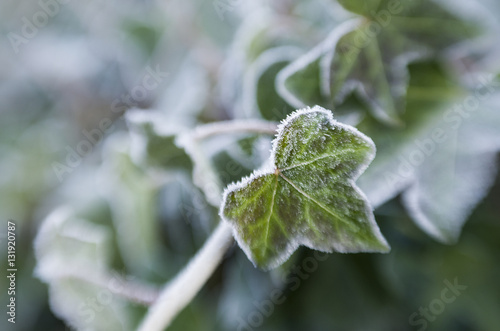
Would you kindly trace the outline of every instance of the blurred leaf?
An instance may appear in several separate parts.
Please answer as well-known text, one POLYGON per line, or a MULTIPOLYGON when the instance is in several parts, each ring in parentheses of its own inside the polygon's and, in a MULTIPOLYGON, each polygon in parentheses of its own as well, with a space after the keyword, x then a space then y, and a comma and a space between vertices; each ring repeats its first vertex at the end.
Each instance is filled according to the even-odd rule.
POLYGON ((153 271, 157 270, 157 254, 159 242, 157 227, 157 212, 156 199, 157 189, 151 179, 139 168, 132 162, 128 150, 128 136, 123 134, 117 134, 109 138, 105 147, 106 161, 103 165, 100 176, 110 184, 103 187, 103 194, 108 201, 111 209, 113 223, 117 233, 117 238, 120 251, 125 264, 130 271, 137 275, 148 277, 153 271))
POLYGON ((177 174, 174 176, 169 177, 162 187, 159 196, 159 212, 161 216, 162 223, 165 227, 165 243, 170 249, 172 253, 172 260, 177 260, 182 259, 182 265, 177 266, 180 268, 191 258, 202 245, 212 230, 214 221, 217 211, 214 207, 208 204, 202 192, 192 184, 187 174, 177 174))
MULTIPOLYGON (((255 100, 258 79, 269 64, 269 61, 274 62, 271 58, 289 61, 297 57, 304 47, 309 47, 310 38, 306 38, 312 32, 308 30, 309 26, 300 21, 291 21, 266 9, 260 9, 246 16, 238 30, 229 54, 222 69, 219 86, 222 102, 229 112, 235 117, 255 117, 258 113, 258 108, 265 105, 255 100), (278 49, 294 50, 285 54, 278 49), (281 54, 273 54, 276 52, 281 54)), ((263 85, 273 88, 274 81, 262 81, 263 85)))
POLYGON ((237 184, 229 186, 225 193, 225 198, 221 208, 221 216, 234 227, 236 237, 240 246, 255 265, 265 269, 273 268, 283 263, 300 244, 323 251, 354 252, 387 252, 389 248, 379 231, 367 201, 353 183, 373 158, 375 151, 371 140, 353 128, 334 121, 329 111, 317 107, 298 111, 289 116, 281 126, 273 145, 272 164, 273 169, 259 171, 237 184))
POLYGON ((200 62, 200 59, 194 54, 189 54, 179 66, 176 73, 168 76, 169 84, 154 106, 158 113, 165 115, 163 119, 157 118, 160 123, 154 123, 161 127, 168 127, 178 129, 184 127, 191 127, 197 124, 199 117, 210 101, 210 82, 207 70, 200 62))
POLYGON ((402 2, 383 1, 376 7, 379 1, 365 2, 345 2, 356 11, 361 11, 368 16, 362 19, 346 22, 333 31, 325 41, 307 54, 292 63, 281 72, 278 81, 280 94, 295 107, 317 104, 330 108, 342 103, 348 94, 355 91, 367 104, 375 117, 384 122, 401 125, 401 117, 405 109, 405 98, 408 80, 407 64, 416 60, 428 57, 452 45, 476 35, 476 28, 458 18, 431 1, 414 1, 406 0, 402 2), (371 8, 379 8, 376 12, 371 8))
POLYGON ((281 47, 268 50, 262 53, 251 67, 245 81, 246 87, 244 91, 245 106, 247 115, 254 117, 260 115, 267 120, 278 121, 283 119, 294 110, 277 92, 275 86, 275 80, 277 73, 293 60, 301 53, 300 50, 294 47, 281 47))
POLYGON ((133 134, 132 151, 134 158, 141 165, 158 168, 164 170, 183 170, 189 172, 194 167, 190 158, 183 149, 176 146, 175 141, 176 137, 181 128, 175 128, 163 125, 162 124, 168 123, 166 118, 160 112, 146 111, 133 111, 127 113, 127 122, 133 134))
POLYGON ((378 148, 377 156, 371 166, 359 180, 359 185, 365 192, 373 205, 377 206, 403 191, 403 200, 408 211, 419 227, 437 240, 451 243, 457 240, 463 225, 471 211, 487 192, 497 167, 496 155, 500 147, 500 112, 497 107, 500 101, 499 81, 481 77, 473 88, 466 89, 449 80, 439 68, 431 64, 414 65, 412 72, 412 80, 408 94, 408 110, 403 118, 407 126, 404 130, 398 129, 389 130, 367 118, 358 127, 372 137, 378 148))
POLYGON ((217 170, 223 186, 226 186, 241 179, 243 177, 248 175, 252 172, 254 168, 247 167, 234 159, 227 151, 222 151, 213 158, 213 162, 214 166, 217 170))
MULTIPOLYGON (((220 178, 224 187, 231 183, 239 180, 243 177, 247 176, 255 169, 259 168, 269 157, 269 152, 271 148, 271 137, 260 135, 244 135, 246 136, 230 138, 221 137, 224 141, 229 142, 226 147, 212 156, 212 163, 220 178)), ((222 145, 219 141, 214 140, 212 144, 217 144, 222 145)))
POLYGON ((148 55, 152 54, 161 35, 160 31, 166 27, 156 27, 149 24, 145 24, 144 22, 130 20, 123 23, 124 27, 124 32, 126 32, 131 40, 139 46, 138 49, 143 49, 148 55))
POLYGON ((131 328, 130 311, 123 302, 111 293, 110 289, 96 285, 93 281, 103 278, 108 272, 108 265, 111 256, 110 245, 110 231, 104 226, 94 224, 86 220, 77 218, 71 209, 67 207, 61 207, 50 214, 45 220, 35 240, 35 251, 37 258, 36 275, 49 286, 51 310, 68 324, 78 329, 94 329, 121 330, 131 328))
POLYGON ((382 0, 338 0, 339 3, 345 8, 350 11, 361 15, 368 16, 370 15, 372 11, 376 11, 379 7, 382 0))

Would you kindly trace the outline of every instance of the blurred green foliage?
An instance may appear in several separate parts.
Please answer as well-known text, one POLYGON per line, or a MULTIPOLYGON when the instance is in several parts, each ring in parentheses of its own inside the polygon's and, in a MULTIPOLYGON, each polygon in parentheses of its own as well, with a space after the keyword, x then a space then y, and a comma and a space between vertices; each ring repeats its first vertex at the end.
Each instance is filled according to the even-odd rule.
MULTIPOLYGON (((192 162, 175 143, 174 135, 202 123, 231 119, 259 118, 281 120, 296 107, 279 86, 279 76, 296 61, 301 62, 342 23, 372 9, 365 2, 324 0, 234 1, 183 1, 127 0, 101 3, 45 1, 2 2, 0 13, 0 99, 0 195, 1 245, 0 301, 5 307, 8 301, 6 225, 9 220, 16 222, 16 324, 8 323, 4 310, 0 330, 133 330, 146 311, 146 305, 130 301, 119 291, 134 285, 147 300, 182 268, 202 245, 218 222, 218 210, 208 203, 203 192, 192 179, 192 162), (153 87, 150 69, 169 73, 153 87), (101 131, 103 120, 113 121, 113 126, 101 131), (138 113, 148 120, 136 122, 131 114, 138 113), (61 179, 54 169, 58 166, 65 166, 61 179)), ((335 104, 322 86, 319 58, 288 86, 305 105, 328 102, 339 120, 357 127, 375 140, 379 154, 360 183, 374 205, 376 219, 392 250, 388 255, 332 254, 323 262, 309 249, 301 248, 281 267, 266 273, 256 269, 236 245, 201 292, 173 323, 170 330, 461 330, 496 331, 500 323, 499 210, 500 179, 497 175, 499 124, 498 80, 491 80, 492 96, 461 118, 453 146, 443 145, 397 187, 388 188, 383 173, 400 165, 399 156, 414 151, 414 140, 427 138, 434 127, 448 128, 435 120, 476 92, 481 77, 499 76, 498 18, 500 6, 495 0, 480 0, 462 3, 445 0, 421 1, 417 5, 429 4, 481 31, 476 40, 454 33, 444 20, 433 23, 430 35, 437 37, 427 58, 408 67, 408 84, 391 91, 390 95, 405 99, 399 127, 388 125, 375 116, 369 101, 351 91, 335 104), (439 310, 442 292, 455 279, 467 288, 429 321, 419 309, 439 310), (432 219, 437 230, 422 223, 422 213, 432 219), (285 299, 273 304, 271 293, 276 289, 285 299), (432 239, 457 239, 449 246, 432 239)), ((224 185, 247 175, 268 158, 269 138, 260 136, 209 138, 201 148, 216 168, 224 185)), ((360 74, 374 73, 363 65, 360 74)))

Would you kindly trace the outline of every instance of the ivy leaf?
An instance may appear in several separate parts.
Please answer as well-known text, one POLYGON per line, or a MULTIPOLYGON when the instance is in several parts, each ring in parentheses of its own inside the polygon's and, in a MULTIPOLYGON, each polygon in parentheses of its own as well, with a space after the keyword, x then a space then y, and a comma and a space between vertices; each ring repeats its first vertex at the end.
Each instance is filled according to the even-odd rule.
POLYGON ((278 89, 280 94, 291 104, 297 108, 316 103, 330 108, 341 104, 350 93, 354 92, 368 105, 370 110, 377 119, 390 125, 401 125, 401 116, 404 112, 406 91, 409 79, 407 69, 409 63, 431 56, 455 44, 475 35, 478 30, 432 1, 416 1, 406 0, 401 2, 387 1, 341 1, 347 9, 365 15, 362 19, 346 22, 335 29, 325 41, 305 55, 284 68, 278 77, 278 89))
POLYGON ((191 171, 193 167, 192 161, 183 149, 176 146, 175 140, 183 126, 174 127, 163 114, 157 111, 151 111, 147 112, 138 110, 128 111, 126 116, 127 124, 130 128, 132 140, 132 158, 140 165, 166 170, 182 170, 191 171))
POLYGON ((352 12, 362 15, 369 15, 371 11, 375 11, 377 9, 381 2, 381 0, 338 0, 339 3, 346 9, 352 12))
POLYGON ((105 279, 110 272, 109 265, 111 261, 112 251, 111 230, 106 226, 96 224, 89 220, 80 218, 70 206, 63 206, 50 213, 43 223, 35 239, 34 246, 37 261, 35 275, 49 287, 51 309, 54 314, 76 329, 98 329, 102 327, 109 330, 131 329, 133 323, 132 318, 134 312, 131 306, 121 299, 116 297, 107 304, 101 306, 101 310, 90 310, 86 308, 89 298, 96 298, 109 289, 96 285, 91 280, 105 279), (92 312, 92 318, 88 318, 88 313, 81 312, 92 312))
POLYGON ((378 147, 377 157, 369 168, 361 177, 358 182, 375 208, 399 194, 408 213, 422 230, 440 242, 453 243, 458 240, 462 227, 473 209, 487 193, 497 168, 497 156, 500 149, 500 113, 498 109, 500 80, 490 76, 479 77, 472 87, 466 89, 450 80, 438 65, 431 63, 423 63, 412 66, 411 73, 412 78, 408 92, 408 109, 403 118, 407 126, 405 130, 389 129, 367 117, 357 126, 372 137, 378 147))
MULTIPOLYGON (((345 17, 333 17, 329 11, 330 6, 320 3, 314 7, 314 13, 309 12, 306 8, 294 8, 298 16, 306 15, 311 17, 299 19, 292 23, 286 17, 271 11, 264 5, 254 3, 256 10, 249 12, 245 12, 242 22, 236 32, 235 42, 231 47, 221 71, 218 93, 223 107, 232 112, 232 117, 253 117, 261 115, 265 118, 277 118, 281 119, 294 110, 275 93, 274 82, 274 75, 286 64, 300 55, 319 41, 316 36, 316 29, 330 29, 345 17), (265 107, 267 102, 271 103, 270 107, 265 107)), ((335 10, 335 14, 348 14, 339 6, 339 10, 335 10)), ((310 9, 310 7, 301 3, 291 4, 290 10, 299 4, 310 9)))
POLYGON ((249 71, 245 78, 245 86, 243 93, 245 111, 250 117, 261 116, 267 120, 278 121, 283 119, 295 109, 288 104, 277 92, 275 88, 275 79, 277 75, 283 68, 300 55, 300 50, 296 47, 284 47, 273 48, 262 53, 256 61, 250 66, 249 71))
POLYGON ((104 152, 107 156, 102 165, 99 174, 101 181, 110 183, 101 190, 103 196, 109 203, 115 228, 119 231, 118 246, 125 265, 136 274, 146 277, 156 269, 156 258, 154 252, 158 249, 159 240, 155 222, 156 212, 156 191, 155 182, 140 168, 132 162, 129 152, 130 142, 126 134, 117 133, 108 138, 104 147, 104 152))
POLYGON ((371 208, 362 192, 355 186, 354 182, 375 156, 375 147, 372 141, 354 128, 335 121, 330 112, 320 107, 295 111, 280 125, 277 137, 274 141, 271 158, 272 168, 257 171, 239 183, 233 184, 226 189, 220 213, 222 218, 233 226, 235 238, 248 257, 255 265, 265 269, 274 268, 285 262, 299 245, 327 252, 335 251, 344 253, 367 252, 387 252, 389 247, 375 223, 371 208))

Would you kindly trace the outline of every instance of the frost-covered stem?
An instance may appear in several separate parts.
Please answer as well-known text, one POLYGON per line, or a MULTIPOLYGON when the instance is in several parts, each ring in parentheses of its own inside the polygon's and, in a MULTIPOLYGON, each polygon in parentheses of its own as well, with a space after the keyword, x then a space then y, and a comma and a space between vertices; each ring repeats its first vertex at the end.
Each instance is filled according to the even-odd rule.
MULTIPOLYGON (((191 301, 219 265, 225 253, 234 241, 231 227, 222 221, 221 222, 202 248, 184 269, 172 281, 165 285, 156 302, 152 305, 138 329, 140 331, 160 331, 165 329, 179 312, 191 301)), ((222 190, 217 179, 217 173, 201 151, 197 142, 215 135, 221 134, 240 133, 275 134, 277 127, 277 123, 258 120, 236 120, 232 121, 219 122, 203 125, 179 137, 177 143, 184 148, 198 165, 193 176, 200 181, 197 185, 203 188, 209 202, 217 207, 220 203, 222 190)))
POLYGON ((167 284, 155 303, 150 309, 138 329, 140 331, 162 331, 170 324, 173 319, 193 298, 215 270, 221 261, 226 251, 233 242, 232 230, 226 223, 221 222, 202 248, 181 273, 176 276, 171 282, 167 284))
POLYGON ((214 135, 223 134, 245 133, 268 134, 272 135, 276 133, 278 123, 260 120, 233 120, 231 121, 224 121, 207 124, 199 126, 191 133, 191 137, 196 140, 202 140, 214 135))
POLYGON ((67 272, 62 272, 58 274, 58 278, 77 279, 110 291, 111 293, 130 301, 144 305, 150 305, 155 302, 159 294, 159 289, 147 284, 128 279, 128 275, 124 277, 116 274, 111 274, 101 273, 91 274, 87 272, 81 272, 69 271, 67 272))

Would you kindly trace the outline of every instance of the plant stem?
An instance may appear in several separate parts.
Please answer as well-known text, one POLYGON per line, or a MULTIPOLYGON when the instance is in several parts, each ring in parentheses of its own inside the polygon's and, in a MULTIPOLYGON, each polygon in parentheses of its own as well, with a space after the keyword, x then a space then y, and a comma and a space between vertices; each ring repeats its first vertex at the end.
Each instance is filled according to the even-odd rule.
MULTIPOLYGON (((225 253, 234 241, 231 227, 222 220, 217 228, 194 258, 188 264, 183 271, 164 287, 157 300, 150 308, 138 329, 140 331, 162 331, 171 323, 174 318, 194 297, 219 265, 225 253)), ((193 174, 193 179, 196 185, 202 189, 205 194, 207 201, 216 207, 219 207, 222 193, 217 173, 202 151, 198 143, 202 140, 218 134, 242 133, 275 134, 277 127, 276 123, 258 120, 232 120, 234 121, 219 122, 203 125, 178 137, 177 144, 185 149, 196 164, 193 174)))
POLYGON ((194 165, 193 174, 193 183, 202 190, 208 202, 215 207, 219 208, 222 194, 222 190, 219 175, 214 169, 210 161, 203 152, 199 143, 205 139, 221 134, 250 133, 265 134, 272 135, 276 133, 278 123, 260 120, 231 120, 211 123, 198 126, 194 130, 183 133, 177 137, 176 142, 178 146, 183 148, 193 161, 194 165))
POLYGON ((192 138, 199 141, 218 134, 241 133, 249 133, 266 134, 275 135, 277 128, 277 124, 278 123, 260 120, 234 120, 230 121, 224 121, 206 124, 197 127, 191 134, 192 138))
POLYGON ((157 299, 159 295, 159 289, 147 284, 131 280, 129 276, 122 276, 117 274, 97 273, 90 273, 83 271, 79 272, 72 271, 68 272, 63 272, 58 275, 58 279, 77 279, 110 291, 111 293, 135 303, 147 306, 152 305, 157 299))
POLYGON ((193 298, 215 270, 221 261, 225 253, 233 242, 232 230, 230 226, 223 222, 221 222, 202 248, 179 275, 165 286, 156 302, 150 309, 138 329, 140 331, 162 331, 170 324, 173 319, 193 298))

